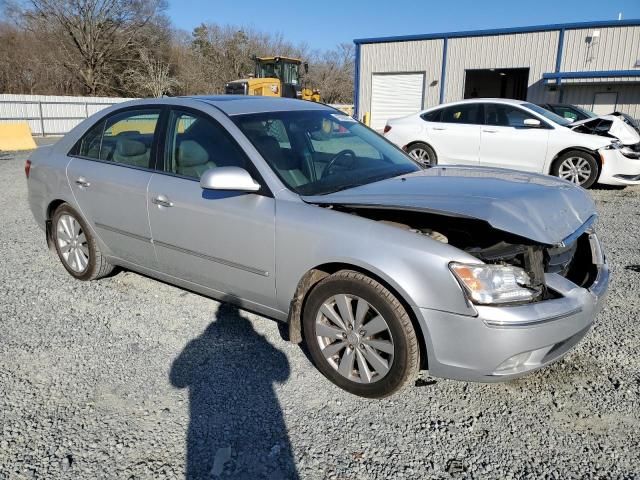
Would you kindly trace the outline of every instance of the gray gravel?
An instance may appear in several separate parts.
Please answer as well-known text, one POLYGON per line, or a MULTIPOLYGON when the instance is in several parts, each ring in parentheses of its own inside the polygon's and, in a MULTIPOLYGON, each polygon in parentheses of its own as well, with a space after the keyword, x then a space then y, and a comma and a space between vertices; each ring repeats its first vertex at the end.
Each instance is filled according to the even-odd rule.
POLYGON ((300 348, 283 341, 277 323, 128 271, 90 284, 73 280, 45 247, 44 238, 27 209, 23 164, 26 154, 0 156, 0 450, 0 478, 183 478, 186 471, 203 478, 300 478, 319 479, 430 478, 541 478, 601 477, 640 478, 640 338, 638 324, 640 273, 640 188, 593 190, 601 216, 599 230, 612 267, 613 281, 608 304, 584 342, 561 363, 519 380, 491 386, 422 377, 416 386, 382 402, 353 397, 330 384, 314 369, 300 348))

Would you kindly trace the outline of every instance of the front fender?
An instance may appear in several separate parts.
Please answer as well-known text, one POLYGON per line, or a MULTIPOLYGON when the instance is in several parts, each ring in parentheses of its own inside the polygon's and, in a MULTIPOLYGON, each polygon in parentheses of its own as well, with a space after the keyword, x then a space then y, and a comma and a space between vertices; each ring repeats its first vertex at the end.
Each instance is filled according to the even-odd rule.
POLYGON ((437 309, 471 316, 476 312, 468 303, 459 285, 449 270, 448 265, 450 261, 478 263, 478 259, 456 248, 421 235, 354 215, 295 201, 278 201, 276 208, 276 283, 278 307, 287 312, 299 283, 307 272, 321 265, 332 264, 351 265, 362 271, 367 271, 380 278, 395 290, 407 304, 413 307, 437 309))

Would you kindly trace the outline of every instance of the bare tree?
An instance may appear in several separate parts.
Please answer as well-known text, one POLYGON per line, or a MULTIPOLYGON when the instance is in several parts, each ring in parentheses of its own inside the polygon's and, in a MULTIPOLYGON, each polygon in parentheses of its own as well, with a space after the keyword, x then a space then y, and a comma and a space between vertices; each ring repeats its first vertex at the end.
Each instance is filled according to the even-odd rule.
POLYGON ((151 56, 147 50, 141 49, 139 52, 139 59, 134 68, 127 69, 124 73, 125 83, 128 83, 133 90, 142 93, 144 97, 148 95, 158 98, 171 93, 178 85, 177 79, 172 76, 170 66, 161 59, 151 56))
POLYGON ((106 75, 118 61, 136 47, 145 26, 165 8, 164 0, 29 0, 22 14, 28 28, 62 34, 61 43, 64 53, 63 65, 71 72, 75 74, 89 95, 96 95, 101 88, 110 85, 106 75))

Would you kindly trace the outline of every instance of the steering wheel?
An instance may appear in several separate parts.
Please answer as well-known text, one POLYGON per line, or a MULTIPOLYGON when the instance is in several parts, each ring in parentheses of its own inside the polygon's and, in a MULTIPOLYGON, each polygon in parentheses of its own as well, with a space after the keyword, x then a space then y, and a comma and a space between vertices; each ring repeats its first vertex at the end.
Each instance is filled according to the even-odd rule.
POLYGON ((356 158, 356 155, 354 151, 350 149, 344 149, 333 156, 322 173, 321 178, 325 178, 327 176, 331 174, 332 169, 340 158, 348 156, 351 157, 351 162, 350 160, 349 167, 353 164, 356 158))

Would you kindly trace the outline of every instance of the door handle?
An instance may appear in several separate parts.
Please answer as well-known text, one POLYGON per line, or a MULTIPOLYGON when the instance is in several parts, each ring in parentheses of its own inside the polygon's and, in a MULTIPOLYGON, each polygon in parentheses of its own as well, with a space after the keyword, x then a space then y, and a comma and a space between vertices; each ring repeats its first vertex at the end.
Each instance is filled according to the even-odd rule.
POLYGON ((85 188, 90 186, 91 185, 90 182, 87 181, 86 178, 81 176, 76 179, 75 182, 78 185, 85 188))
POLYGON ((432 127, 434 131, 435 130, 442 131, 442 130, 446 130, 446 127, 432 127))
POLYGON ((498 131, 499 130, 491 129, 483 129, 482 132, 489 133, 497 133, 498 131))
POLYGON ((162 195, 159 195, 152 199, 153 203, 159 206, 164 207, 172 207, 174 203, 170 201, 166 196, 162 195))

